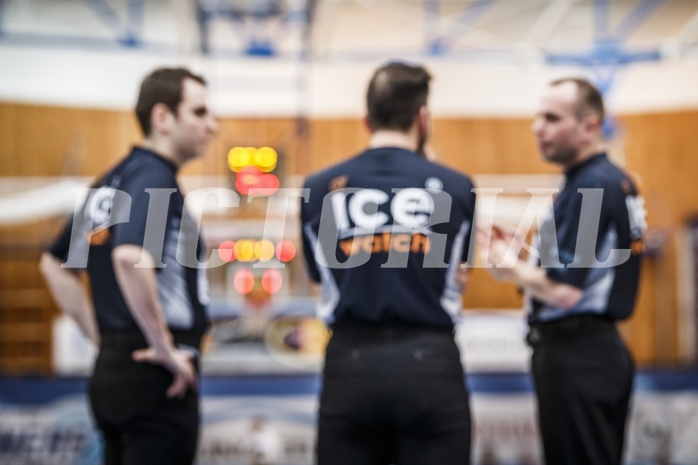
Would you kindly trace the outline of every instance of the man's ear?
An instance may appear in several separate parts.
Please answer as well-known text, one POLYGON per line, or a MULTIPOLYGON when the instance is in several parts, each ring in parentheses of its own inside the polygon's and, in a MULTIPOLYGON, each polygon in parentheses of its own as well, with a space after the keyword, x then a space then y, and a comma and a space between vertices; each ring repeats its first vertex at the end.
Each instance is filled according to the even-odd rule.
POLYGON ((418 116, 417 114, 418 122, 418 127, 421 134, 429 134, 430 118, 430 114, 428 109, 426 105, 422 105, 419 109, 418 116))
POLYGON ((155 130, 159 132, 168 132, 172 121, 174 120, 174 116, 171 110, 163 103, 156 103, 153 107, 151 111, 151 130, 155 130))
POLYGON ((595 136, 598 134, 602 134, 602 123, 601 119, 599 115, 593 114, 585 117, 583 121, 584 123, 584 127, 585 133, 591 136, 595 136))

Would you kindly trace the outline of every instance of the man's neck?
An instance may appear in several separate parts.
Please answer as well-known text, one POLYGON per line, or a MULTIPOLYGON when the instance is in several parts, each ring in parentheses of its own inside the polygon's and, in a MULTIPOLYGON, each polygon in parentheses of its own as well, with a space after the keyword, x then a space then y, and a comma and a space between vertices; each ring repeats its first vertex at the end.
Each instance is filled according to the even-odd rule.
POLYGON ((164 141, 159 141, 153 138, 146 138, 142 141, 141 146, 156 153, 160 156, 170 161, 174 164, 179 168, 182 164, 182 161, 177 158, 174 154, 174 151, 170 145, 164 141))
POLYGON ((418 143, 416 135, 412 130, 408 132, 403 132, 392 130, 379 130, 372 133, 369 143, 369 148, 394 147, 403 148, 414 152, 417 148, 418 143))
POLYGON ((584 162, 595 155, 604 152, 605 148, 601 142, 588 147, 580 149, 578 156, 568 163, 562 166, 565 172, 566 172, 578 165, 582 164, 584 162))

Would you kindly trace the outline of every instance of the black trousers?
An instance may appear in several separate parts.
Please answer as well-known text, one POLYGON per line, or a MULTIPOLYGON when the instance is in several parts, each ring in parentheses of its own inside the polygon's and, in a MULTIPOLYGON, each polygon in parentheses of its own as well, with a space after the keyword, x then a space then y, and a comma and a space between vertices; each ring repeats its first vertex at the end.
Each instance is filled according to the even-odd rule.
POLYGON ((471 426, 468 393, 466 387, 458 349, 451 330, 432 330, 421 328, 388 326, 380 327, 345 323, 333 327, 333 334, 327 348, 319 415, 317 458, 320 465, 468 465, 470 461, 471 426))
POLYGON ((546 465, 620 465, 622 457, 625 429, 634 373, 634 364, 628 351, 619 335, 613 322, 590 316, 579 316, 533 326, 529 338, 533 349, 532 368, 538 402, 539 418, 546 465))
POLYGON ((104 441, 104 465, 191 465, 195 460, 199 426, 199 403, 197 393, 190 390, 183 398, 166 398, 166 391, 174 379, 169 371, 162 366, 133 361, 131 357, 133 350, 146 347, 146 343, 141 334, 126 333, 104 335, 89 388, 89 395, 93 414, 104 441))

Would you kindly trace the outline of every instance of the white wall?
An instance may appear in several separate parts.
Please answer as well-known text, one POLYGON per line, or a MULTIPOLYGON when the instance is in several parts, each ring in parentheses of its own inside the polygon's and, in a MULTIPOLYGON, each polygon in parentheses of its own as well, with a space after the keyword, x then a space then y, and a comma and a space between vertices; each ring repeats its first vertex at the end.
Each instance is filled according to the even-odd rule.
MULTIPOLYGON (((222 116, 282 116, 304 114, 312 117, 335 116, 360 116, 363 112, 363 98, 367 81, 378 62, 317 62, 302 64, 287 60, 203 58, 191 55, 159 55, 144 51, 106 50, 71 50, 2 45, 0 49, 0 100, 7 101, 96 108, 129 109, 133 107, 140 79, 154 67, 166 65, 185 65, 205 75, 209 81, 214 109, 222 116)), ((434 114, 438 116, 498 116, 531 115, 541 89, 553 77, 584 72, 573 68, 553 68, 538 64, 520 64, 471 63, 445 59, 426 62, 435 78, 431 102, 434 114)), ((618 113, 698 108, 698 60, 688 59, 636 64, 617 73, 613 91, 608 98, 611 111, 618 113)))

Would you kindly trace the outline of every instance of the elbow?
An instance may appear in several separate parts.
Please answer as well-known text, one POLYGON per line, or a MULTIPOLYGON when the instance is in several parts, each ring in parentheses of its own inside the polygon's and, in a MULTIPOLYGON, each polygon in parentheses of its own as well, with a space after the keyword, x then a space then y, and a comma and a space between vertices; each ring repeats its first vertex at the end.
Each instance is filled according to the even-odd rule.
POLYGON ((39 271, 42 276, 46 279, 51 276, 53 271, 55 271, 57 267, 61 267, 58 261, 53 255, 48 252, 44 252, 41 256, 39 263, 39 271))
POLYGON ((116 270, 132 270, 136 267, 151 268, 153 267, 153 261, 150 255, 144 251, 144 249, 140 247, 131 245, 123 245, 117 247, 113 250, 111 255, 113 266, 116 270))
POLYGON ((113 266, 116 270, 120 270, 134 267, 136 262, 132 260, 131 254, 126 253, 122 248, 118 247, 112 251, 111 257, 113 266))
POLYGON ((47 273, 47 269, 50 258, 51 257, 48 257, 46 252, 44 252, 41 256, 38 267, 41 274, 41 275, 45 277, 47 273))

